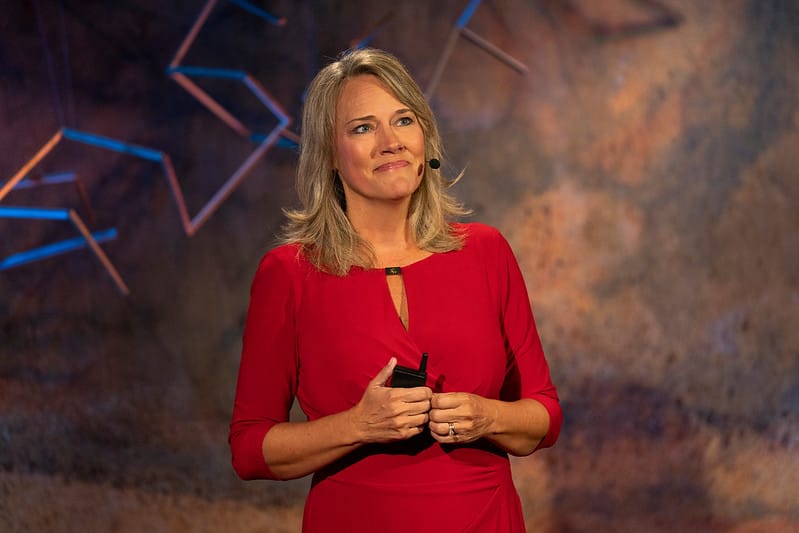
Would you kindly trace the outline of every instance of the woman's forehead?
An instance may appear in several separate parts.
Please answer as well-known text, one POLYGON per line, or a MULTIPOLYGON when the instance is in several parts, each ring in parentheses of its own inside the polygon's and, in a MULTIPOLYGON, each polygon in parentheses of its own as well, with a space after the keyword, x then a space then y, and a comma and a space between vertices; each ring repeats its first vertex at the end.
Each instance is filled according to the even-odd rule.
POLYGON ((399 100, 394 92, 381 80, 374 75, 366 74, 347 79, 339 95, 336 110, 337 120, 347 120, 364 115, 370 115, 378 111, 394 111, 408 107, 399 100))

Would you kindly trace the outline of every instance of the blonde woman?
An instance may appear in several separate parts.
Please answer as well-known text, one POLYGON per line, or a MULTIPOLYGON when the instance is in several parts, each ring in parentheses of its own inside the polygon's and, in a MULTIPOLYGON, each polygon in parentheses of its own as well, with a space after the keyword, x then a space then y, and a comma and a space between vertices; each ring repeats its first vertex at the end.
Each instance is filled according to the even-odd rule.
POLYGON ((304 109, 297 186, 302 208, 287 212, 284 243, 263 256, 252 285, 230 435, 234 469, 242 479, 290 479, 314 474, 302 521, 304 532, 525 531, 520 503, 511 478, 508 454, 522 456, 555 443, 563 416, 539 340, 522 275, 507 241, 493 227, 453 222, 466 211, 447 193, 447 184, 438 170, 442 147, 434 116, 417 84, 396 57, 376 49, 350 51, 320 71, 310 85, 304 109), (308 421, 289 421, 289 410, 296 397, 308 421))

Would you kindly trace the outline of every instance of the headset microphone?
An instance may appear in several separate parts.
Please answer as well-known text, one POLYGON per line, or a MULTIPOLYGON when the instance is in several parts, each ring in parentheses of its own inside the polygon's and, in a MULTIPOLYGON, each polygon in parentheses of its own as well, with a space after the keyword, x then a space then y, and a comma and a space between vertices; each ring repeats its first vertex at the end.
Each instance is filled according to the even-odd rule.
POLYGON ((440 168, 441 164, 439 160, 435 158, 431 158, 429 161, 429 165, 433 170, 440 168))

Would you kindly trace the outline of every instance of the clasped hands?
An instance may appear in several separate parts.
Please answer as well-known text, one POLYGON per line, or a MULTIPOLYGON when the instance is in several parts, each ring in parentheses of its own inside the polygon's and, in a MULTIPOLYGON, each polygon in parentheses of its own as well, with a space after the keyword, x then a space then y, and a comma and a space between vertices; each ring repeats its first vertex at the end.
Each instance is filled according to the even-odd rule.
POLYGON ((463 392, 443 393, 433 393, 429 387, 393 388, 386 386, 396 364, 396 359, 392 357, 389 362, 368 384, 359 403, 352 410, 354 421, 363 442, 388 442, 407 439, 420 434, 427 426, 433 438, 440 443, 468 443, 483 437, 489 432, 493 418, 487 399, 477 395, 463 392))

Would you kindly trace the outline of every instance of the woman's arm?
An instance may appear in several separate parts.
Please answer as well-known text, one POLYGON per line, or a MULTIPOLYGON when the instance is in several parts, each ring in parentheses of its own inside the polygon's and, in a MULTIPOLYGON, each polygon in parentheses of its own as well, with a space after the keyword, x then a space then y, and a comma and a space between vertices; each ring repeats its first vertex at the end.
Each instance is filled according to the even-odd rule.
POLYGON ((528 455, 535 451, 549 430, 550 418, 547 409, 538 401, 531 399, 524 399, 510 402, 485 398, 471 393, 434 393, 431 403, 430 420, 429 426, 433 437, 441 443, 462 444, 484 438, 492 442, 512 455, 521 456, 528 455), (450 423, 453 423, 454 435, 449 435, 450 423))
POLYGON ((384 386, 396 364, 396 359, 392 357, 388 364, 370 381, 359 403, 349 410, 306 422, 285 422, 277 424, 269 430, 263 440, 262 448, 264 459, 272 473, 279 479, 293 479, 312 473, 329 464, 364 444, 402 440, 418 435, 427 423, 432 391, 426 387, 401 389, 384 386))
POLYGON ((558 437, 562 421, 562 413, 555 387, 552 383, 548 366, 538 334, 523 276, 507 241, 495 230, 490 230, 479 243, 487 248, 483 256, 495 296, 506 348, 506 371, 501 391, 496 399, 488 398, 465 392, 435 393, 431 401, 430 427, 433 437, 441 443, 465 443, 485 438, 513 455, 527 455, 539 448, 551 446, 558 437), (450 436, 450 423, 453 423, 454 435, 450 436))

